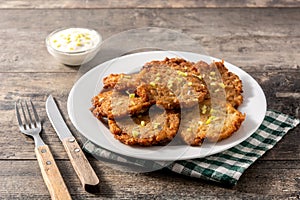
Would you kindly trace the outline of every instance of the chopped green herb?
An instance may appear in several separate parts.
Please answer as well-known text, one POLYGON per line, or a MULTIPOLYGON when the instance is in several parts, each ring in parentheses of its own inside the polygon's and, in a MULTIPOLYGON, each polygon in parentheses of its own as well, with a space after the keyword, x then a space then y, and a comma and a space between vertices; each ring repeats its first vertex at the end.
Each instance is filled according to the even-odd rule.
POLYGON ((153 82, 150 82, 150 85, 154 87, 157 85, 153 82))
POLYGON ((201 109, 203 115, 204 114, 205 114, 207 110, 207 106, 205 105, 203 105, 201 109))
POLYGON ((186 76, 188 75, 187 72, 177 71, 178 75, 183 76, 187 77, 186 76))
POLYGON ((210 116, 206 121, 206 122, 204 123, 209 124, 217 117, 213 116, 210 116))
POLYGON ((132 131, 132 136, 136 138, 137 137, 139 136, 139 132, 135 130, 132 131))
POLYGON ((225 88, 225 87, 224 83, 219 83, 218 85, 223 88, 225 88))

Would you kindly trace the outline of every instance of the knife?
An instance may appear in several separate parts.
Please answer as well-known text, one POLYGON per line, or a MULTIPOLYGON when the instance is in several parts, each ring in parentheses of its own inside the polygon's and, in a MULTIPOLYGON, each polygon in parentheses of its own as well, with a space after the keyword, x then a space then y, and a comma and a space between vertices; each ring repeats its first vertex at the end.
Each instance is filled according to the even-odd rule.
POLYGON ((96 174, 88 161, 79 145, 76 140, 71 133, 66 124, 51 94, 47 99, 46 104, 46 111, 51 123, 55 130, 60 140, 61 140, 71 162, 85 190, 89 190, 90 188, 99 184, 99 180, 96 174))

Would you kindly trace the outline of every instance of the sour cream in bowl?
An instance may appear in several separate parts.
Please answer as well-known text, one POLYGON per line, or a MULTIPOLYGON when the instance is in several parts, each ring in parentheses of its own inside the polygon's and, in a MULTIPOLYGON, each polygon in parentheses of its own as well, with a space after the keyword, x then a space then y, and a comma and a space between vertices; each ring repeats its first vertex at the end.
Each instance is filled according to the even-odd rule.
POLYGON ((48 52, 57 60, 62 63, 66 65, 77 66, 86 63, 95 57, 95 56, 99 50, 100 45, 102 41, 102 38, 98 32, 94 30, 85 28, 68 28, 66 29, 60 29, 53 32, 48 35, 46 39, 46 44, 48 52))

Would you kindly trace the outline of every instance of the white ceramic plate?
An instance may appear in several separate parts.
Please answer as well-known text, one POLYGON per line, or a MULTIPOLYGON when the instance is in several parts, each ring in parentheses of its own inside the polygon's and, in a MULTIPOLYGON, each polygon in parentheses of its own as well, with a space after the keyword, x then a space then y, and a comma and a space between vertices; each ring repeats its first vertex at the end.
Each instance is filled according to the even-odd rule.
POLYGON ((94 68, 82 76, 75 84, 70 92, 68 99, 68 112, 72 122, 79 132, 86 138, 101 147, 116 153, 136 158, 152 160, 171 161, 205 157, 228 149, 240 143, 249 137, 259 126, 263 121, 266 111, 266 100, 263 91, 259 85, 249 74, 237 67, 229 63, 225 62, 225 66, 231 71, 239 76, 243 83, 244 97, 244 103, 238 108, 242 113, 246 113, 246 118, 240 129, 229 138, 215 144, 205 143, 200 147, 193 147, 185 145, 174 145, 147 147, 136 147, 125 145, 115 139, 106 126, 95 118, 90 111, 92 97, 98 94, 102 87, 102 78, 112 73, 128 73, 139 70, 146 62, 153 60, 162 60, 166 57, 181 57, 189 61, 195 62, 202 60, 210 63, 213 61, 220 61, 220 59, 194 53, 173 51, 151 51, 149 52, 137 53, 120 57, 106 62, 94 68))

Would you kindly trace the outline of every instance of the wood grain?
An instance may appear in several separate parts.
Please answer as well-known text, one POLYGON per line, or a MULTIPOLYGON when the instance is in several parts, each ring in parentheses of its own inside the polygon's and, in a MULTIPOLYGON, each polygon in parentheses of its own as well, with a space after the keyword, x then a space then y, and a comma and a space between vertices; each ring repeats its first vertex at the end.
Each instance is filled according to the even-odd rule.
POLYGON ((40 167, 44 181, 46 184, 52 200, 68 200, 72 199, 67 188, 54 159, 48 146, 44 145, 45 146, 40 146, 35 148, 35 152, 37 157, 38 163, 40 167))
MULTIPOLYGON (((33 159, 34 157, 32 140, 21 134, 18 129, 18 127, 13 124, 17 124, 14 107, 14 102, 20 98, 25 99, 32 98, 38 111, 43 124, 43 128, 41 136, 47 144, 51 145, 54 157, 62 159, 68 159, 67 155, 60 141, 47 117, 45 109, 45 102, 49 94, 55 96, 60 107, 62 114, 65 118, 72 132, 81 144, 81 139, 80 135, 71 123, 67 111, 67 98, 70 90, 76 78, 77 73, 0 73, 0 78, 2 81, 0 88, 2 92, 0 95, 0 112, 3 113, 0 117, 0 126, 5 130, 12 134, 0 134, 0 159, 33 159), (52 86, 50 87, 45 87, 45 84, 52 86), (68 76, 68 81, 65 80, 68 76)), ((268 105, 268 109, 279 111, 299 118, 299 99, 294 97, 284 98, 280 98, 276 97, 276 92, 281 91, 292 92, 299 91, 300 74, 299 70, 286 70, 274 69, 267 71, 264 69, 254 69, 249 72, 259 83, 262 87, 267 98, 268 105)), ((287 135, 268 155, 265 159, 274 160, 300 160, 300 146, 294 142, 300 140, 299 127, 287 135)))
MULTIPOLYGON (((88 193, 84 191, 63 147, 47 117, 45 109, 45 101, 50 93, 55 96, 67 123, 81 146, 83 141, 80 135, 72 125, 68 116, 66 103, 70 89, 78 78, 80 69, 76 67, 67 67, 56 62, 48 53, 45 47, 44 38, 56 28, 75 26, 94 28, 100 32, 105 39, 124 30, 151 26, 167 28, 186 34, 198 42, 209 55, 223 59, 242 68, 258 81, 266 95, 269 110, 276 110, 300 118, 299 94, 300 90, 300 14, 299 1, 286 0, 274 1, 218 1, 155 1, 94 1, 51 1, 45 2, 40 0, 30 1, 1 1, 0 0, 0 92, 0 199, 51 199, 41 176, 35 154, 33 141, 19 132, 14 109, 14 102, 19 99, 32 98, 42 120, 43 128, 41 135, 45 142, 49 144, 68 188, 74 199, 136 199, 140 198, 157 199, 299 199, 300 184, 300 147, 298 143, 300 139, 300 127, 293 129, 272 149, 250 167, 242 176, 236 187, 228 188, 212 183, 175 174, 164 170, 145 174, 133 174, 119 171, 108 166, 106 162, 98 161, 87 155, 88 159, 101 181, 98 193, 88 193), (260 7, 259 9, 245 7, 260 7), (208 9, 204 7, 217 7, 208 9)), ((98 64, 95 59, 84 67, 90 68, 98 64)))
MULTIPOLYGON (((58 161, 57 163, 67 184, 73 199, 121 199, 125 198, 136 199, 142 198, 155 199, 209 199, 213 198, 222 199, 296 199, 299 194, 299 181, 300 169, 297 161, 258 161, 245 172, 241 178, 238 185, 233 188, 227 188, 220 185, 179 175, 165 170, 142 174, 132 173, 128 173, 116 170, 108 165, 99 161, 91 162, 98 175, 102 177, 102 184, 99 185, 99 192, 93 193, 89 193, 85 192, 76 176, 70 162, 66 161, 58 161)), ((1 192, 1 198, 8 199, 51 199, 44 194, 47 193, 47 189, 39 172, 37 162, 28 160, 24 161, 0 161, 1 168, 0 175, 0 187, 6 190, 1 192)))
POLYGON ((0 0, 0 8, 33 8, 37 9, 52 8, 92 8, 213 8, 236 7, 256 7, 254 8, 263 7, 300 7, 300 2, 297 0, 279 0, 275 1, 269 0, 243 0, 239 1, 233 0, 205 0, 201 1, 195 0, 163 0, 165 1, 155 0, 150 1, 144 0, 129 0, 125 1, 121 0, 112 0, 108 1, 102 0, 61 0, 63 1, 55 0, 46 1, 40 0, 5 0, 0 0))
POLYGON ((93 169, 90 164, 78 143, 77 142, 74 137, 70 137, 63 139, 63 141, 62 142, 70 160, 74 169, 78 176, 84 189, 87 191, 92 190, 95 186, 99 184, 99 180, 93 169))
MULTIPOLYGON (((95 9, 89 10, 73 9, 71 10, 0 10, 0 42, 3 48, 0 48, 0 72, 77 72, 78 68, 67 67, 56 62, 46 49, 44 40, 49 33, 55 29, 63 27, 76 26, 93 28, 99 31, 105 39, 120 32, 131 29, 152 26, 172 29, 189 36, 203 47, 203 52, 215 57, 221 58, 246 70, 269 69, 300 69, 299 47, 300 43, 300 9, 179 9, 166 9, 162 10, 152 9, 95 9)), ((90 62, 88 66, 95 66, 97 62, 90 62)))

